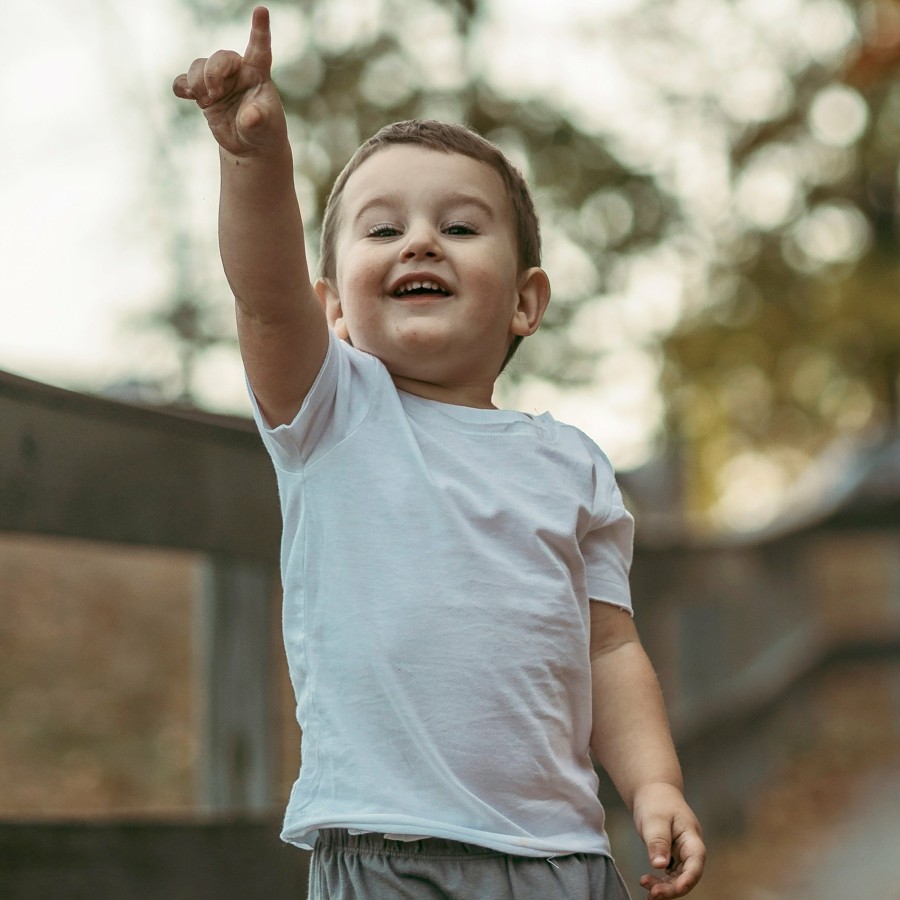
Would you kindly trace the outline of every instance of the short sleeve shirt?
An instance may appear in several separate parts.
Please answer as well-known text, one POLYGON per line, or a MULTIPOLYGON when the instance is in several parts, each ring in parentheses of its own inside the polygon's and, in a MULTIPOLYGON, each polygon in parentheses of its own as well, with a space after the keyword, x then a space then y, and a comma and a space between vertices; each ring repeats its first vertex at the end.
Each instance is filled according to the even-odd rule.
POLYGON ((285 814, 284 839, 311 847, 320 827, 451 838, 515 854, 546 856, 575 852, 610 852, 589 749, 591 730, 589 600, 604 601, 631 610, 628 583, 633 527, 606 457, 585 434, 544 414, 463 407, 430 401, 398 390, 380 361, 332 337, 322 369, 294 422, 270 429, 254 403, 254 414, 276 470, 283 517, 284 639, 303 737, 301 770, 285 814))

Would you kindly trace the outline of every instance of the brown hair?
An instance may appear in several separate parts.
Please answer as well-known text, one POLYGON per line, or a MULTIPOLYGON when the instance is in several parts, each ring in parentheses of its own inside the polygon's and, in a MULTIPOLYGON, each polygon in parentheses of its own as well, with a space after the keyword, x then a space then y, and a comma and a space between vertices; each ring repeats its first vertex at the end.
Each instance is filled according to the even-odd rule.
MULTIPOLYGON (((532 197, 524 177, 499 148, 466 126, 429 120, 407 120, 385 126, 359 147, 336 179, 326 203, 321 233, 319 269, 322 277, 333 279, 336 275, 336 241, 340 223, 340 202, 348 179, 368 159, 379 151, 395 145, 411 144, 446 153, 458 153, 488 164, 499 174, 508 192, 513 211, 519 270, 541 266, 541 242, 539 225, 532 197)), ((522 339, 515 337, 503 365, 512 358, 522 339)))

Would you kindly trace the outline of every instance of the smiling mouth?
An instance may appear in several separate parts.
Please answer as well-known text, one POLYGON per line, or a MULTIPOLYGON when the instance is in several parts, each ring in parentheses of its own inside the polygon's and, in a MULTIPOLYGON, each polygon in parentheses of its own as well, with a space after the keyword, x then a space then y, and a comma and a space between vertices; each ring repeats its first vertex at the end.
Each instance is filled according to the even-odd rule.
POLYGON ((396 289, 393 295, 398 298, 429 297, 444 297, 449 296, 449 292, 439 285, 437 282, 424 280, 426 281, 412 281, 405 284, 396 289))

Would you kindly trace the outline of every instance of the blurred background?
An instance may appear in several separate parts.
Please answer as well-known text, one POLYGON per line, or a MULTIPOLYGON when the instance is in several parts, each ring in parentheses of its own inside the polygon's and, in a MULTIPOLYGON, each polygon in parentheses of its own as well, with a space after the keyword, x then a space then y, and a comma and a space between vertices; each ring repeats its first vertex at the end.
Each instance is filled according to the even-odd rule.
MULTIPOLYGON (((642 630, 667 693, 689 780, 715 850, 701 898, 893 896, 900 870, 891 848, 900 840, 900 545, 898 165, 900 150, 900 2, 883 0, 298 0, 271 4, 275 74, 288 114, 313 267, 321 209, 333 179, 359 143, 388 121, 419 116, 465 121, 502 146, 531 182, 540 214, 554 299, 540 334, 526 342, 496 391, 498 404, 553 414, 582 428, 608 451, 639 523, 634 585, 642 630)), ((3 9, 8 42, 0 66, 4 110, 0 360, 8 409, 0 424, 0 818, 20 829, 0 832, 0 877, 14 855, 37 853, 20 828, 39 820, 132 821, 280 809, 299 757, 277 641, 277 591, 271 591, 268 717, 276 724, 263 800, 216 795, 207 778, 209 649, 209 553, 220 545, 114 530, 115 499, 105 509, 106 526, 40 518, 27 469, 52 440, 64 444, 102 420, 171 435, 219 446, 248 412, 227 287, 216 250, 217 154, 200 113, 171 95, 170 82, 197 56, 245 46, 252 4, 231 0, 50 0, 3 9), (36 410, 65 408, 76 418, 42 435, 36 410), (92 396, 84 405, 57 387, 92 396)), ((612 798, 610 823, 629 874, 643 865, 612 798)))

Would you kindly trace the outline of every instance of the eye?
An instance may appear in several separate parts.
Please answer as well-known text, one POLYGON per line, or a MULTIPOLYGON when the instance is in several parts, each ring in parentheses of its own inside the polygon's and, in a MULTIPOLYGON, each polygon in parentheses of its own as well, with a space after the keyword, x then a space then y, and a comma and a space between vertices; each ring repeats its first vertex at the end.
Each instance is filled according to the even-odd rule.
POLYGON ((472 235, 479 233, 477 229, 473 224, 466 222, 460 221, 452 223, 445 227, 445 232, 449 235, 453 236, 472 235))
POLYGON ((399 235, 400 231, 397 227, 386 223, 382 223, 374 226, 367 230, 366 235, 373 238, 392 237, 399 235))

